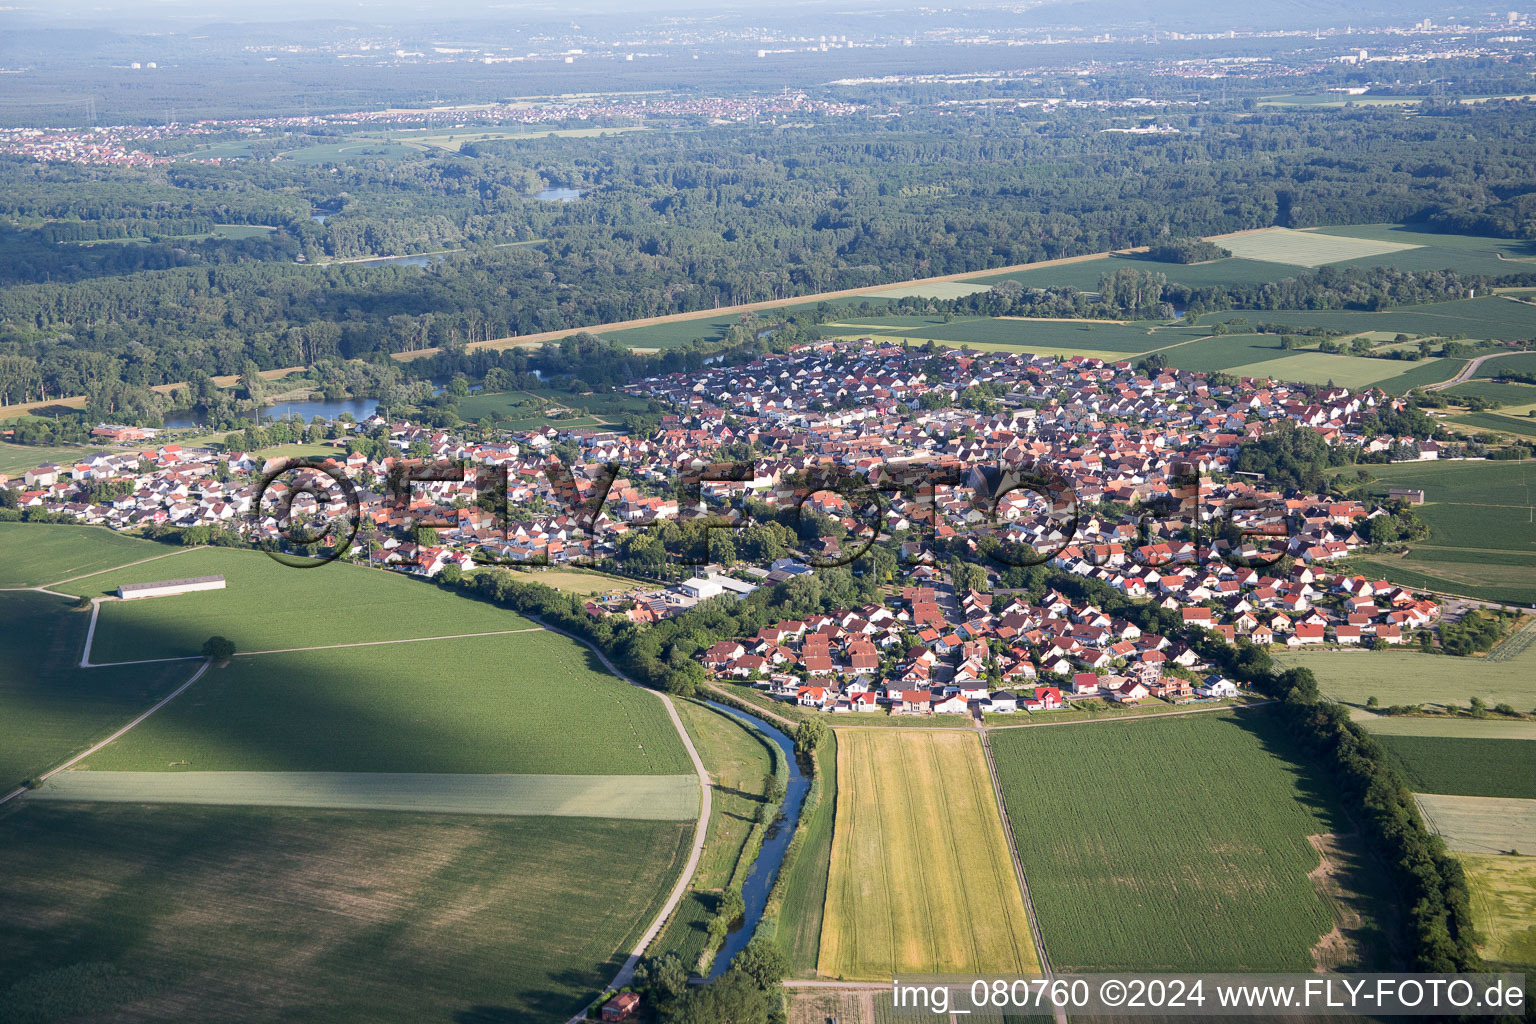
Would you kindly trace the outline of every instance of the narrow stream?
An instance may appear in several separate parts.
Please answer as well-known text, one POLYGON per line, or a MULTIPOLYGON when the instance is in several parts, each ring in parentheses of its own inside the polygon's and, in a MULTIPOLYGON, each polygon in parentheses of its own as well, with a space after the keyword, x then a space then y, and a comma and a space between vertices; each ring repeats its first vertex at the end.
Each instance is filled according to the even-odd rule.
POLYGON ((757 716, 715 701, 705 701, 710 707, 756 726, 780 748, 789 768, 786 793, 779 812, 769 827, 760 850, 742 887, 745 914, 743 920, 729 932, 713 963, 709 976, 711 981, 723 973, 732 959, 750 940, 763 913, 768 896, 777 878, 784 854, 795 830, 809 783, 796 758, 792 739, 773 724, 757 716))

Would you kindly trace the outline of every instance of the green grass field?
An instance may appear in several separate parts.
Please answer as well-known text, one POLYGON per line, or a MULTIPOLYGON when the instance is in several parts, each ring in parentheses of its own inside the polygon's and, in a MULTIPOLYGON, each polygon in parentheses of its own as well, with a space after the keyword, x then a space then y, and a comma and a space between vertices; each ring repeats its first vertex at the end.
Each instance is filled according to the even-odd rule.
POLYGON ((1313 268, 1331 263, 1373 257, 1411 247, 1415 243, 1335 235, 1281 228, 1270 228, 1260 231, 1219 238, 1218 243, 1239 258, 1313 268))
POLYGON ((517 614, 393 574, 337 561, 314 569, 294 569, 255 551, 211 548, 186 550, 171 557, 75 580, 61 588, 66 593, 97 595, 114 594, 119 584, 222 574, 227 580, 226 590, 102 604, 91 660, 97 663, 194 655, 210 635, 226 635, 243 652, 532 628, 533 624, 517 614))
POLYGON ((540 389, 472 394, 461 399, 457 407, 460 418, 467 422, 475 422, 488 417, 502 429, 523 430, 551 426, 566 428, 597 426, 601 422, 617 422, 626 412, 644 412, 649 406, 648 400, 634 396, 619 394, 598 394, 578 395, 540 389), (553 405, 575 410, 579 415, 573 418, 557 419, 547 416, 544 410, 553 405))
MULTIPOLYGON (((773 767, 771 754, 764 740, 738 720, 694 701, 680 700, 675 703, 712 780, 712 810, 707 830, 705 848, 690 888, 663 933, 657 939, 653 950, 677 950, 691 968, 696 963, 705 946, 708 920, 714 914, 718 899, 734 873, 758 810, 764 801, 773 767)), ((695 802, 694 817, 699 813, 695 802)))
POLYGON ((608 675, 587 648, 549 631, 523 634, 234 658, 229 667, 212 669, 192 689, 84 764, 98 770, 291 771, 673 775, 689 773, 691 765, 659 698, 608 675))
POLYGON ((1536 420, 1524 417, 1519 418, 1492 412, 1486 413, 1467 413, 1447 417, 1446 422, 1477 433, 1490 432, 1525 439, 1536 439, 1536 420))
POLYGON ((1444 838, 1449 849, 1460 853, 1507 854, 1513 851, 1526 854, 1536 849, 1536 799, 1500 798, 1415 793, 1414 798, 1428 825, 1444 838))
POLYGON ((694 775, 542 775, 355 772, 117 771, 71 770, 57 774, 28 797, 52 801, 381 810, 508 816, 543 816, 688 821, 697 820, 700 804, 698 781, 694 775))
POLYGON ((1536 968, 1536 856, 1502 856, 1462 854, 1457 856, 1464 867, 1471 892, 1473 917, 1478 933, 1476 948, 1486 962, 1536 968))
POLYGON ((1376 738, 1414 792, 1473 796, 1536 799, 1536 743, 1521 739, 1469 738, 1378 734, 1376 738))
POLYGON ((60 1019, 381 1022, 563 1022, 602 989, 658 909, 686 857, 692 829, 681 823, 559 818, 499 818, 358 812, 176 807, 28 804, 0 828, 0 903, 7 911, 0 937, 0 1020, 24 1021, 60 1019))
POLYGON ((1483 375, 1491 377, 1506 373, 1536 373, 1536 353, 1501 355, 1492 358, 1482 364, 1479 371, 1483 375))
POLYGON ((879 318, 865 318, 859 322, 870 327, 865 331, 829 326, 822 331, 830 336, 856 335, 866 333, 905 339, 915 346, 931 339, 956 345, 968 343, 1005 346, 1012 349, 1048 354, 1061 350, 1085 350, 1121 354, 1119 358, 1130 358, 1137 354, 1203 336, 1206 332, 1197 328, 1163 327, 1153 321, 1122 324, 1111 322, 1026 320, 1002 318, 962 318, 949 323, 919 326, 882 326, 879 318))
POLYGON ((189 678, 197 667, 191 662, 84 670, 76 667, 90 616, 70 608, 71 602, 44 593, 0 593, 0 749, 0 793, 59 764, 107 736, 189 678))
POLYGON ((1038 970, 1038 960, 980 744, 973 733, 846 730, 838 736, 836 815, 817 972, 828 978, 885 979, 900 973, 998 972, 1024 975, 1038 970))
MULTIPOLYGON (((17 485, 26 471, 48 463, 59 465, 72 465, 79 457, 101 449, 73 446, 48 446, 18 445, 0 441, 0 474, 16 477, 17 485)), ((6 419, 6 409, 0 406, 0 420, 6 419)))
POLYGON ((814 976, 818 962, 833 839, 836 804, 837 733, 831 732, 817 753, 819 801, 805 821, 805 839, 788 876, 776 934, 779 946, 789 958, 792 976, 814 976))
POLYGON ((1373 695, 1384 705, 1427 704, 1456 709, 1468 707, 1471 697, 1480 697, 1492 705, 1506 701, 1522 712, 1536 707, 1536 646, 1508 660, 1494 661, 1487 658, 1465 658, 1406 651, 1377 652, 1340 650, 1275 652, 1272 656, 1283 668, 1304 667, 1314 672, 1323 695, 1361 707, 1373 695))
POLYGON ((0 523, 0 587, 39 586, 88 573, 93 573, 174 552, 175 548, 117 533, 103 527, 26 523, 0 523))
POLYGON ((1271 377, 1280 381, 1335 385, 1355 390, 1376 385, 1391 394, 1401 394, 1422 383, 1434 383, 1455 376, 1456 366, 1440 367, 1441 360, 1423 363, 1308 351, 1294 352, 1252 363, 1223 368, 1236 377, 1266 378, 1271 377))
POLYGON ((1260 710, 1078 727, 1010 730, 993 733, 993 748, 1015 837, 1053 965, 1060 970, 1308 971, 1315 967, 1314 947, 1335 925, 1335 914, 1310 877, 1322 858, 1309 838, 1347 830, 1322 779, 1302 764, 1278 719, 1260 710), (1046 781, 1061 778, 1066 769, 1072 784, 1053 788, 1046 781))

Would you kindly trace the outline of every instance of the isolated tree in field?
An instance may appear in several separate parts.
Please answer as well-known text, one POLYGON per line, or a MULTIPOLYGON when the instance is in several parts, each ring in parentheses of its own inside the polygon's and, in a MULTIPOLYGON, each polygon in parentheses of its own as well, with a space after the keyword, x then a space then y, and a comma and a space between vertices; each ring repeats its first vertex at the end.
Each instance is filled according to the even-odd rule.
POLYGON ((228 661, 234 656, 236 649, 234 642, 222 636, 215 635, 207 639, 203 645, 202 652, 205 657, 216 662, 228 661))
POLYGON ((826 728, 825 723, 818 719, 809 719, 800 723, 796 730, 795 739, 795 746, 798 753, 813 754, 819 747, 825 736, 826 728))

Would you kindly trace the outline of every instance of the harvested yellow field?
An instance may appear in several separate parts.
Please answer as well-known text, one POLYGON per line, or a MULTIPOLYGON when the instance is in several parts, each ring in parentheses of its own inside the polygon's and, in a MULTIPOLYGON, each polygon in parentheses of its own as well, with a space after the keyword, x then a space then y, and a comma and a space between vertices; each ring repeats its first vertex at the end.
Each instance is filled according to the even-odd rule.
POLYGON ((978 738, 973 733, 909 732, 862 729, 839 732, 835 829, 818 966, 823 977, 884 980, 899 974, 989 972, 1011 974, 1036 972, 1039 966, 1022 897, 978 738))

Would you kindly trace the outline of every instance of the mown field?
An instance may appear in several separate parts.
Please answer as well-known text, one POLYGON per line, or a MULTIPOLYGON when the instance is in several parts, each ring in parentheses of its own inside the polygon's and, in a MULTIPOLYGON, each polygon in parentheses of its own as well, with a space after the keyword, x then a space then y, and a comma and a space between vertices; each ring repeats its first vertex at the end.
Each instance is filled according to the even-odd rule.
POLYGON ((1414 243, 1393 240, 1373 239, 1337 234, 1327 234, 1276 227, 1220 238, 1219 243, 1236 257, 1260 261, 1290 264, 1309 269, 1332 263, 1369 258, 1413 247, 1414 243))
POLYGON ((554 426, 564 429, 598 425, 609 422, 617 422, 626 412, 644 412, 649 404, 648 400, 634 396, 618 394, 577 395, 535 389, 472 394, 461 399, 457 406, 457 413, 464 422, 476 422, 488 418, 500 429, 525 430, 554 426), (567 407, 579 414, 574 417, 559 419, 548 417, 544 411, 550 407, 567 407))
POLYGON ((1414 792, 1536 799, 1536 742, 1519 739, 1471 738, 1377 734, 1376 737, 1414 792))
POLYGON ((696 963, 705 945, 707 924, 740 859, 757 812, 764 802, 773 767, 772 757, 765 742, 738 720, 694 701, 678 700, 676 706, 712 781, 712 812, 707 828, 705 848, 691 886, 668 925, 654 945, 655 950, 678 950, 690 967, 696 963))
POLYGON ((1472 696, 1483 698, 1490 706, 1506 701, 1522 712, 1536 708, 1536 646, 1508 660, 1494 661, 1487 658, 1468 658, 1395 650, 1381 652, 1341 650, 1277 651, 1272 656, 1282 668, 1305 667, 1315 673, 1322 694, 1351 705, 1364 706, 1369 697, 1376 696, 1382 705, 1428 704, 1453 709, 1468 708, 1472 696))
POLYGON ((838 735, 836 815, 817 972, 827 978, 886 979, 894 974, 986 972, 1031 973, 1039 969, 1028 922, 978 738, 971 733, 846 730, 838 735))
POLYGON ((1428 826, 1443 837, 1449 849, 1462 853, 1491 854, 1530 853, 1536 849, 1536 800, 1415 793, 1414 798, 1428 826))
POLYGON ((98 770, 352 771, 660 775, 688 774, 692 766, 658 697, 608 675, 587 648, 556 634, 543 631, 523 634, 336 649, 235 658, 227 667, 211 669, 192 689, 84 764, 98 770))
MULTIPOLYGON (((19 482, 25 472, 47 463, 62 465, 71 465, 81 456, 97 449, 74 446, 48 446, 18 445, 0 441, 0 473, 14 477, 19 482)), ((5 407, 0 407, 0 421, 7 418, 5 407)))
POLYGON ((789 958, 792 976, 813 976, 817 968, 830 867, 836 805, 837 733, 831 732, 817 752, 818 785, 822 787, 815 809, 806 820, 806 837, 788 877, 776 935, 779 946, 789 958))
POLYGON ((1505 856, 1461 854, 1457 856, 1464 867, 1471 892, 1473 917, 1477 932, 1477 950, 1486 961, 1529 968, 1536 967, 1536 856, 1505 856))
POLYGON ((0 793, 64 761, 107 736, 192 676, 198 665, 190 662, 83 670, 77 664, 90 616, 71 608, 68 600, 33 592, 0 593, 0 729, 0 793))
POLYGON ((992 743, 1011 823, 1052 962, 1060 970, 1306 971, 1318 965, 1313 949, 1335 924, 1335 915, 1311 877, 1322 857, 1309 838, 1347 831, 1323 780, 1304 764, 1276 717, 1260 711, 1121 722, 1075 728, 1011 730, 994 733, 992 743), (1043 781, 1059 777, 1071 765, 1069 786, 1049 787, 1043 781))
POLYGON ((244 652, 533 628, 534 624, 514 613, 384 571, 335 562, 311 570, 288 567, 259 552, 227 548, 187 549, 169 558, 78 579, 59 588, 62 592, 95 596, 114 594, 120 584, 219 574, 226 578, 226 589, 127 602, 110 601, 102 604, 91 659, 97 663, 198 654, 209 635, 226 635, 244 652))
POLYGON ((1397 716, 1382 715, 1354 708, 1350 717, 1373 734, 1395 736, 1441 736, 1454 738, 1536 740, 1536 719, 1509 719, 1493 714, 1481 719, 1474 719, 1467 715, 1397 716))
POLYGON ((168 554, 176 550, 164 545, 123 535, 101 527, 6 522, 0 524, 0 587, 39 586, 87 573, 93 573, 139 560, 168 554))
POLYGON ((0 1019, 19 1022, 63 1019, 378 1022, 564 1021, 601 989, 660 906, 686 857, 692 828, 683 823, 557 818, 497 818, 357 812, 30 804, 7 818, 0 832, 0 903, 7 911, 0 937, 0 1019))
POLYGON ((27 799, 49 801, 375 810, 511 816, 563 816, 684 821, 697 821, 700 808, 699 784, 695 775, 588 775, 353 772, 124 771, 69 770, 53 776, 27 799))

